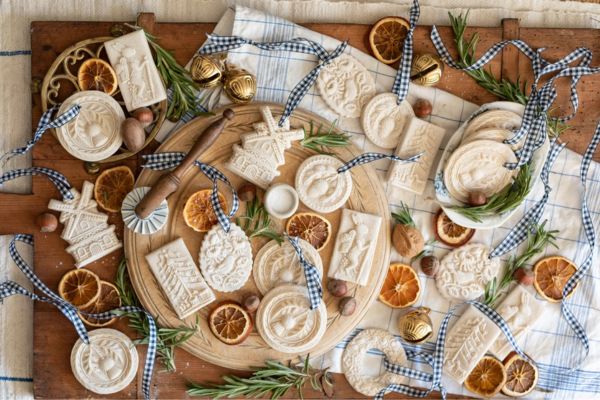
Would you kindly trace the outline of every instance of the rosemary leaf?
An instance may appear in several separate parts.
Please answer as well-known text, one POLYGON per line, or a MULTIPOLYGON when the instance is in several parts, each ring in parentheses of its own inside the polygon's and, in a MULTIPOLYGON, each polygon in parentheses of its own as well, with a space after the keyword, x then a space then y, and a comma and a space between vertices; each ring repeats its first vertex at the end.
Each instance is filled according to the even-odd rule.
POLYGON ((332 154, 325 149, 335 147, 342 147, 347 146, 350 142, 350 137, 344 133, 340 133, 335 130, 336 122, 332 123, 328 129, 324 130, 321 124, 315 132, 315 125, 313 121, 310 121, 308 130, 304 126, 304 139, 300 142, 302 146, 321 154, 331 155, 332 154))
POLYGON ((253 200, 246 203, 246 211, 244 216, 236 218, 236 224, 242 228, 248 236, 249 238, 260 237, 265 237, 272 240, 276 240, 280 245, 283 241, 283 238, 281 234, 274 230, 271 226, 272 221, 270 216, 259 199, 256 196, 253 200))
POLYGON ((401 202, 399 211, 396 213, 392 212, 392 216, 396 222, 403 225, 407 225, 412 227, 416 226, 411 214, 410 210, 406 205, 404 202, 401 202))

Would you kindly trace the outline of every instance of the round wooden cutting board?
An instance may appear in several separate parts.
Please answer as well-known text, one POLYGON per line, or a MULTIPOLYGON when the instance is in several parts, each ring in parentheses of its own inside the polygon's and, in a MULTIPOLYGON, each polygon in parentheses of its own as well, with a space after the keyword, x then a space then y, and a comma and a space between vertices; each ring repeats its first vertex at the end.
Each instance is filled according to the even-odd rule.
MULTIPOLYGON (((263 365, 266 360, 294 360, 306 354, 287 354, 276 351, 268 346, 255 329, 243 343, 233 346, 224 344, 214 337, 207 324, 207 316, 216 305, 225 300, 241 301, 244 296, 250 293, 259 294, 251 277, 242 289, 232 293, 214 292, 218 300, 183 320, 179 320, 154 277, 145 259, 145 255, 169 242, 181 237, 197 263, 202 240, 205 235, 194 231, 184 223, 182 212, 185 202, 191 194, 199 190, 212 187, 212 183, 196 168, 192 168, 184 176, 178 191, 168 198, 169 218, 167 225, 155 234, 147 236, 135 234, 126 228, 124 233, 125 251, 132 284, 143 306, 156 317, 159 326, 172 327, 179 326, 183 323, 192 327, 198 315, 199 329, 182 347, 192 354, 214 364, 235 369, 246 369, 263 365)), ((372 263, 367 286, 349 285, 349 295, 354 296, 357 302, 357 309, 353 315, 344 317, 338 313, 338 298, 331 296, 325 288, 331 255, 334 247, 342 209, 324 215, 333 225, 332 239, 320 252, 324 266, 323 291, 328 315, 326 332, 317 346, 310 350, 311 357, 323 354, 339 343, 354 329, 378 295, 389 265, 391 228, 390 214, 383 187, 374 169, 369 164, 352 169, 353 191, 345 207, 353 210, 382 216, 382 222, 372 263)), ((201 161, 211 164, 223 172, 238 189, 244 180, 230 172, 224 165, 231 155, 232 145, 240 141, 240 135, 253 130, 252 124, 261 121, 260 107, 266 104, 252 104, 233 107, 236 115, 212 147, 201 157, 201 161)), ((218 109, 215 117, 195 119, 184 126, 161 145, 157 152, 181 151, 186 153, 203 130, 223 113, 218 109)), ((285 154, 286 163, 278 169, 281 173, 274 182, 284 182, 293 185, 296 171, 303 160, 315 153, 296 142, 285 154)), ((293 128, 309 127, 311 120, 316 127, 329 128, 331 123, 313 114, 297 109, 290 120, 293 128)), ((143 170, 136 182, 136 186, 151 186, 163 172, 143 170)), ((331 150, 341 160, 348 161, 361 153, 354 145, 331 150)), ((254 255, 268 240, 256 237, 252 242, 254 255)), ((283 111, 281 105, 268 104, 277 120, 283 111)), ((245 206, 243 201, 236 216, 245 215, 245 206)), ((275 221, 278 230, 282 232, 285 221, 275 221)), ((227 188, 219 188, 228 197, 228 204, 232 204, 227 188)), ((301 204, 298 211, 311 211, 301 204)))

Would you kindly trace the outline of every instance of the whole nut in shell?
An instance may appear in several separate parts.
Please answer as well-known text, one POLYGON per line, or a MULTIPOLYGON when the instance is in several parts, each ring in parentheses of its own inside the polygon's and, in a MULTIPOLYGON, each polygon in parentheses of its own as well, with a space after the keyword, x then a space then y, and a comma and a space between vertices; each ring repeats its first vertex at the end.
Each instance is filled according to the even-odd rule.
POLYGON ((469 205, 476 207, 477 206, 481 206, 486 204, 488 200, 485 194, 481 192, 477 191, 469 193, 469 196, 468 201, 469 205))
POLYGON ((348 290, 346 281, 335 279, 329 279, 327 283, 327 288, 330 293, 334 296, 337 297, 341 297, 345 296, 348 290))
POLYGON ((36 219, 36 223, 40 229, 40 232, 47 233, 55 231, 58 225, 58 219, 54 214, 50 213, 41 213, 36 219))
POLYGON ((244 184, 239 188, 237 193, 240 200, 245 202, 249 202, 253 200, 256 196, 257 188, 254 184, 247 183, 245 184, 244 184))
POLYGON ((523 267, 518 267, 513 273, 513 278, 523 285, 528 286, 532 285, 535 279, 533 272, 523 267))
POLYGON ((243 301, 243 305, 246 310, 250 313, 251 313, 255 312, 258 308, 260 303, 260 300, 258 296, 254 295, 250 295, 246 297, 245 297, 243 301))
POLYGON ((394 228, 392 236, 392 243, 397 252, 402 256, 412 258, 421 252, 424 247, 424 239, 420 231, 413 227, 408 225, 397 224, 394 228))
POLYGON ((439 261, 437 257, 433 256, 429 255, 431 256, 426 256, 421 259, 420 262, 421 269, 424 274, 433 277, 437 274, 437 271, 439 267, 439 261))
POLYGON ((131 117, 126 119, 123 122, 121 126, 121 132, 123 139, 125 145, 128 150, 134 153, 138 151, 143 147, 145 140, 145 132, 141 123, 135 118, 131 117))
POLYGON ((425 99, 418 99, 413 106, 413 110, 415 114, 418 118, 425 118, 432 114, 432 106, 431 102, 425 99))
POLYGON ((345 316, 349 316, 353 314, 355 312, 357 304, 355 298, 351 297, 347 296, 349 297, 344 297, 340 300, 339 305, 339 310, 341 315, 345 316))
POLYGON ((401 316, 398 321, 399 335, 406 341, 413 344, 422 343, 432 336, 433 332, 433 327, 432 322, 429 316, 430 308, 422 307, 401 316))
POLYGON ((152 123, 154 119, 154 116, 153 111, 146 107, 142 107, 137 109, 132 113, 133 117, 137 119, 139 121, 143 128, 145 128, 148 126, 152 123))

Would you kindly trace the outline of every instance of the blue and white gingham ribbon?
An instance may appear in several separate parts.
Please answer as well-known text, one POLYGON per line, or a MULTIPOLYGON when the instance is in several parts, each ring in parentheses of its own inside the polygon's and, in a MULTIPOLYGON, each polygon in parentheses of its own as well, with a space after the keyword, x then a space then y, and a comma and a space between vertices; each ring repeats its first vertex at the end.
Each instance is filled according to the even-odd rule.
POLYGON ((418 161, 424 153, 420 153, 416 155, 404 159, 400 157, 394 155, 372 152, 368 152, 360 155, 345 163, 340 167, 337 170, 338 173, 343 173, 357 166, 379 160, 384 159, 389 159, 396 162, 407 163, 412 163, 418 161))
POLYGON ((310 304, 311 304, 310 309, 314 310, 318 308, 322 301, 323 293, 321 282, 321 277, 316 267, 306 259, 299 243, 299 238, 296 236, 285 236, 294 249, 304 270, 305 278, 307 286, 310 304))
POLYGON ((124 306, 105 312, 96 314, 84 312, 60 297, 46 286, 35 274, 31 268, 22 257, 16 248, 17 241, 33 246, 33 236, 26 234, 17 234, 9 244, 9 252, 14 262, 20 270, 36 288, 42 292, 45 296, 36 295, 13 281, 7 281, 0 283, 0 302, 4 299, 14 295, 23 295, 32 299, 48 303, 57 307, 74 326, 78 335, 85 344, 90 344, 88 333, 78 313, 97 319, 109 319, 120 316, 124 313, 130 313, 134 312, 145 313, 149 326, 148 348, 144 368, 142 383, 142 389, 145 399, 150 399, 150 386, 155 358, 157 341, 157 328, 153 317, 146 311, 138 307, 124 306))
POLYGON ((19 148, 14 149, 4 154, 0 159, 0 161, 4 160, 2 165, 15 156, 25 154, 39 141, 45 132, 49 129, 57 128, 69 122, 79 114, 81 107, 76 104, 68 109, 67 111, 56 118, 52 121, 52 116, 57 109, 58 111, 58 106, 54 106, 44 113, 42 115, 32 139, 24 146, 19 148))
POLYGON ((72 200, 74 197, 71 191, 71 186, 64 175, 57 171, 49 168, 41 167, 29 167, 31 168, 17 169, 9 171, 0 176, 0 185, 8 181, 10 181, 19 177, 36 175, 45 176, 52 182, 65 200, 72 200))
POLYGON ((392 92, 398 96, 397 103, 399 104, 406 98, 410 83, 410 76, 413 53, 413 34, 420 15, 420 9, 418 0, 414 0, 410 10, 410 26, 409 28, 403 44, 403 51, 400 64, 392 88, 392 92))
POLYGON ((319 43, 303 38, 294 38, 287 41, 269 42, 258 42, 240 37, 234 36, 222 36, 211 33, 208 37, 208 42, 199 50, 198 54, 209 54, 223 52, 238 48, 244 45, 251 45, 262 50, 273 51, 283 51, 296 52, 315 55, 319 58, 319 62, 316 67, 307 74, 292 90, 286 103, 284 111, 277 125, 282 126, 298 105, 312 86, 323 68, 344 52, 347 45, 347 41, 343 42, 330 53, 319 43))
MULTIPOLYGON (((230 219, 237 211, 239 207, 239 200, 236 191, 226 176, 216 168, 212 166, 195 160, 195 164, 206 177, 212 181, 213 187, 211 197, 211 203, 214 211, 219 223, 223 228, 225 232, 229 232, 231 225, 230 219), (232 205, 231 210, 228 215, 223 211, 218 195, 218 182, 219 180, 226 184, 232 192, 232 205)), ((173 168, 179 165, 186 155, 184 152, 165 152, 163 153, 156 153, 142 156, 146 163, 141 167, 153 170, 163 170, 173 168)))

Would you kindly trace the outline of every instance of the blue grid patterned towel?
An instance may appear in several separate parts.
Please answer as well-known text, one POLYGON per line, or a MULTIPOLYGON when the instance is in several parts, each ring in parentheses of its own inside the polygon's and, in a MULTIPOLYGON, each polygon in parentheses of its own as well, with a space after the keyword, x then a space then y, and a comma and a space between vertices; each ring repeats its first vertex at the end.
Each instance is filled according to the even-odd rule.
MULTIPOLYGON (((557 159, 550 175, 550 183, 553 189, 542 220, 549 219, 548 229, 559 229, 560 254, 580 263, 587 253, 587 245, 580 224, 580 186, 578 174, 581 156, 565 149, 557 159)), ((316 65, 316 57, 304 54, 262 51, 248 45, 229 52, 228 59, 232 64, 245 68, 257 76, 258 88, 256 100, 285 104, 291 88, 316 65)), ((581 283, 569 302, 578 319, 585 322, 591 345, 590 355, 565 390, 555 390, 551 393, 533 392, 532 398, 572 399, 575 395, 584 398, 600 397, 600 381, 595 379, 600 371, 600 325, 594 323, 600 316, 600 299, 592 295, 600 286, 600 273, 593 266, 589 275, 581 283)), ((252 9, 238 7, 227 12, 215 30, 217 34, 238 36, 259 41, 276 41, 299 37, 304 37, 322 44, 328 50, 334 49, 340 42, 287 21, 252 9)), ((560 370, 571 362, 571 352, 582 350, 568 326, 561 316, 559 304, 546 303, 546 311, 543 318, 519 342, 530 356, 539 363, 560 370)), ((407 101, 413 102, 418 98, 425 98, 433 103, 434 114, 429 118, 431 122, 447 129, 449 135, 478 107, 442 90, 411 85, 407 101)), ((423 195, 419 196, 387 187, 391 210, 395 211, 402 200, 413 210, 414 218, 423 231, 426 240, 433 237, 431 220, 438 207, 433 200, 434 194, 431 183, 423 195)), ((397 334, 396 322, 400 312, 375 301, 357 330, 322 359, 322 363, 331 366, 333 371, 340 372, 341 355, 348 341, 362 328, 382 328, 397 334)), ((362 150, 386 152, 366 140, 359 119, 342 118, 326 106, 316 89, 312 88, 299 106, 332 121, 338 120, 341 128, 352 135, 354 143, 362 150)), ((543 194, 543 185, 539 182, 526 202, 507 223, 498 229, 477 232, 471 242, 487 243, 491 248, 498 244, 508 231, 543 194)), ((451 304, 438 293, 433 279, 419 273, 423 290, 417 306, 423 305, 432 309, 431 316, 436 330, 451 304)), ((345 51, 360 61, 373 75, 379 93, 391 91, 396 70, 349 46, 345 51)), ((600 222, 600 170, 594 162, 591 167, 588 193, 589 205, 596 227, 600 222)), ((367 357, 367 366, 375 373, 384 370, 381 354, 374 350, 367 357)), ((472 395, 452 381, 443 379, 449 393, 472 395)), ((374 164, 383 179, 390 162, 383 159, 374 164)), ((545 387, 556 388, 560 385, 542 374, 539 381, 545 387)), ((209 106, 214 106, 217 100, 222 104, 228 103, 227 97, 213 94, 209 106)), ((444 245, 436 245, 434 253, 440 258, 449 251, 444 245)), ((408 262, 392 250, 391 260, 408 262)), ((412 367, 430 372, 425 365, 414 362, 412 367)), ((432 351, 435 337, 423 347, 432 351)), ((557 252, 550 248, 548 255, 557 252)), ((414 380, 413 385, 424 384, 414 380)))

